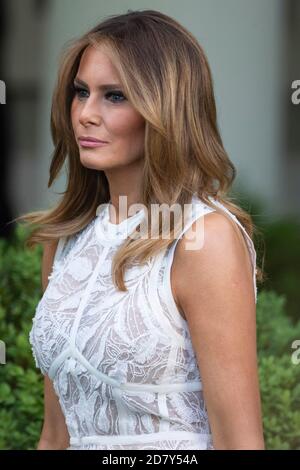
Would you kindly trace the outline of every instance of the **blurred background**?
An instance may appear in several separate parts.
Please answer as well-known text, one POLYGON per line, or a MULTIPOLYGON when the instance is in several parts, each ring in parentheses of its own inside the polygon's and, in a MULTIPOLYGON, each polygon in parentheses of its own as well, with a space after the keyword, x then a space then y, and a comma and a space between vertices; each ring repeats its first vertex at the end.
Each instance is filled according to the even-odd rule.
POLYGON ((259 265, 264 250, 267 279, 259 288, 257 309, 259 364, 267 448, 300 449, 300 364, 292 362, 293 342, 300 338, 300 105, 292 104, 292 82, 300 79, 300 0, 187 0, 183 3, 178 0, 143 1, 91 0, 0 0, 0 79, 6 83, 6 104, 0 105, 1 143, 0 180, 0 339, 6 343, 6 363, 0 366, 0 449, 27 449, 35 447, 42 423, 42 377, 33 364, 28 339, 28 333, 36 305, 41 295, 40 269, 41 247, 29 251, 24 248, 25 233, 22 227, 7 223, 24 212, 48 208, 65 188, 65 171, 51 189, 47 188, 50 161, 53 148, 50 131, 50 110, 60 51, 67 41, 82 34, 108 15, 125 13, 129 9, 155 9, 174 17, 195 35, 206 52, 213 75, 219 125, 224 145, 237 170, 233 189, 263 235, 264 247, 257 239, 257 248, 259 265))

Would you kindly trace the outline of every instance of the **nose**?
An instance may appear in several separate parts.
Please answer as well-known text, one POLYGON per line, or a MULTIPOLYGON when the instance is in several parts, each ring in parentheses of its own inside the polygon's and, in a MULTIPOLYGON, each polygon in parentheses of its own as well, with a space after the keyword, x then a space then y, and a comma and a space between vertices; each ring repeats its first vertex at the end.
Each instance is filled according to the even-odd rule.
POLYGON ((99 104, 95 98, 94 100, 90 97, 86 99, 80 113, 79 118, 79 122, 84 126, 86 126, 90 124, 99 125, 101 122, 101 117, 100 108, 99 104))

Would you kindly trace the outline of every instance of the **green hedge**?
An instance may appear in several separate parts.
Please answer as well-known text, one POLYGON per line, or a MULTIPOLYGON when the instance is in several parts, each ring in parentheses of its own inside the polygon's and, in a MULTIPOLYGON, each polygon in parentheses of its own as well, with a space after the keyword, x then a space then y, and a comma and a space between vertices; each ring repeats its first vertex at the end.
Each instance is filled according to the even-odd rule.
MULTIPOLYGON (((31 251, 24 249, 25 231, 19 224, 13 239, 8 243, 0 238, 0 337, 6 344, 7 351, 6 364, 0 366, 0 449, 35 449, 38 441, 42 425, 43 411, 43 376, 35 367, 28 338, 34 312, 37 304, 42 294, 40 274, 42 250, 40 246, 31 251)), ((294 365, 291 360, 291 344, 296 339, 300 339, 300 323, 292 324, 286 313, 286 299, 272 291, 263 291, 258 293, 257 317, 259 364, 259 372, 261 388, 266 449, 300 449, 300 365, 294 365)))
POLYGON ((273 290, 280 294, 286 295, 286 312, 295 323, 299 320, 300 291, 299 287, 300 273, 300 221, 293 218, 285 218, 285 219, 268 223, 263 228, 266 247, 266 257, 265 270, 267 271, 269 279, 266 280, 264 287, 267 290, 273 290))
POLYGON ((6 343, 6 365, 0 365, 0 449, 30 449, 35 448, 41 429, 43 413, 43 377, 35 367, 28 338, 29 331, 31 327, 33 314, 42 292, 40 274, 42 248, 38 245, 33 251, 24 249, 25 231, 19 225, 13 240, 9 243, 0 239, 0 339, 6 343))
POLYGON ((257 330, 260 386, 262 398, 263 418, 266 445, 266 449, 283 449, 300 450, 300 364, 294 365, 291 359, 292 354, 295 350, 291 347, 294 340, 300 338, 300 321, 295 326, 286 315, 286 298, 271 291, 261 291, 258 297, 257 312, 257 330))

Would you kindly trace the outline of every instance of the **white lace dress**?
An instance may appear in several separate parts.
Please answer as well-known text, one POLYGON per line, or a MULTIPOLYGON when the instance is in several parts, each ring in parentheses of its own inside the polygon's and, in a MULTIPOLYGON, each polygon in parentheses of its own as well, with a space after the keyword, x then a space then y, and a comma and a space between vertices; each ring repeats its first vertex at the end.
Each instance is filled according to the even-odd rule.
MULTIPOLYGON (((109 221, 108 205, 102 206, 98 214, 84 229, 70 239, 60 238, 47 288, 37 306, 29 338, 37 367, 52 380, 64 415, 70 436, 70 450, 83 449, 213 449, 212 436, 202 390, 201 376, 191 341, 188 325, 178 310, 172 294, 170 282, 170 270, 177 241, 142 266, 132 265, 125 273, 126 292, 117 291, 112 281, 111 272, 112 256, 127 235, 137 227, 144 215, 142 210, 117 225, 109 221)), ((186 231, 196 219, 214 210, 194 196, 192 213, 182 232, 186 231)), ((255 278, 256 254, 252 241, 234 215, 218 202, 212 200, 231 215, 245 235, 252 261, 255 298, 257 294, 255 278)))

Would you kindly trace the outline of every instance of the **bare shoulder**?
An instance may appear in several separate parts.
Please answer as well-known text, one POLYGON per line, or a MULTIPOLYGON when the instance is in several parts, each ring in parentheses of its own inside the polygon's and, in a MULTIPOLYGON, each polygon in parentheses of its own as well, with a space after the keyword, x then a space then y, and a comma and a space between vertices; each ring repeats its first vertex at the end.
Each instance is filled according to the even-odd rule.
MULTIPOLYGON (((188 323, 191 338, 201 373, 204 394, 213 435, 214 448, 220 449, 264 448, 263 439, 256 352, 256 308, 253 284, 251 260, 239 231, 225 215, 214 212, 204 215, 204 230, 196 228, 204 234, 202 246, 194 250, 186 250, 187 242, 186 236, 179 240, 177 253, 174 261, 177 302, 188 323)), ((186 233, 190 232, 196 227, 192 227, 186 233)))
POLYGON ((48 283, 48 276, 50 275, 56 251, 58 244, 58 240, 52 240, 54 241, 44 243, 43 246, 42 268, 42 284, 43 290, 44 292, 46 288, 48 283))
POLYGON ((173 265, 173 282, 174 298, 186 318, 194 309, 190 309, 190 303, 194 304, 197 300, 203 304, 216 295, 217 289, 221 298, 228 296, 242 296, 252 302, 254 294, 253 289, 252 266, 250 255, 243 234, 237 224, 228 217, 218 212, 212 212, 201 217, 201 223, 198 227, 195 221, 179 241, 175 251, 173 265), (191 243, 198 235, 198 244, 193 249, 191 243))

